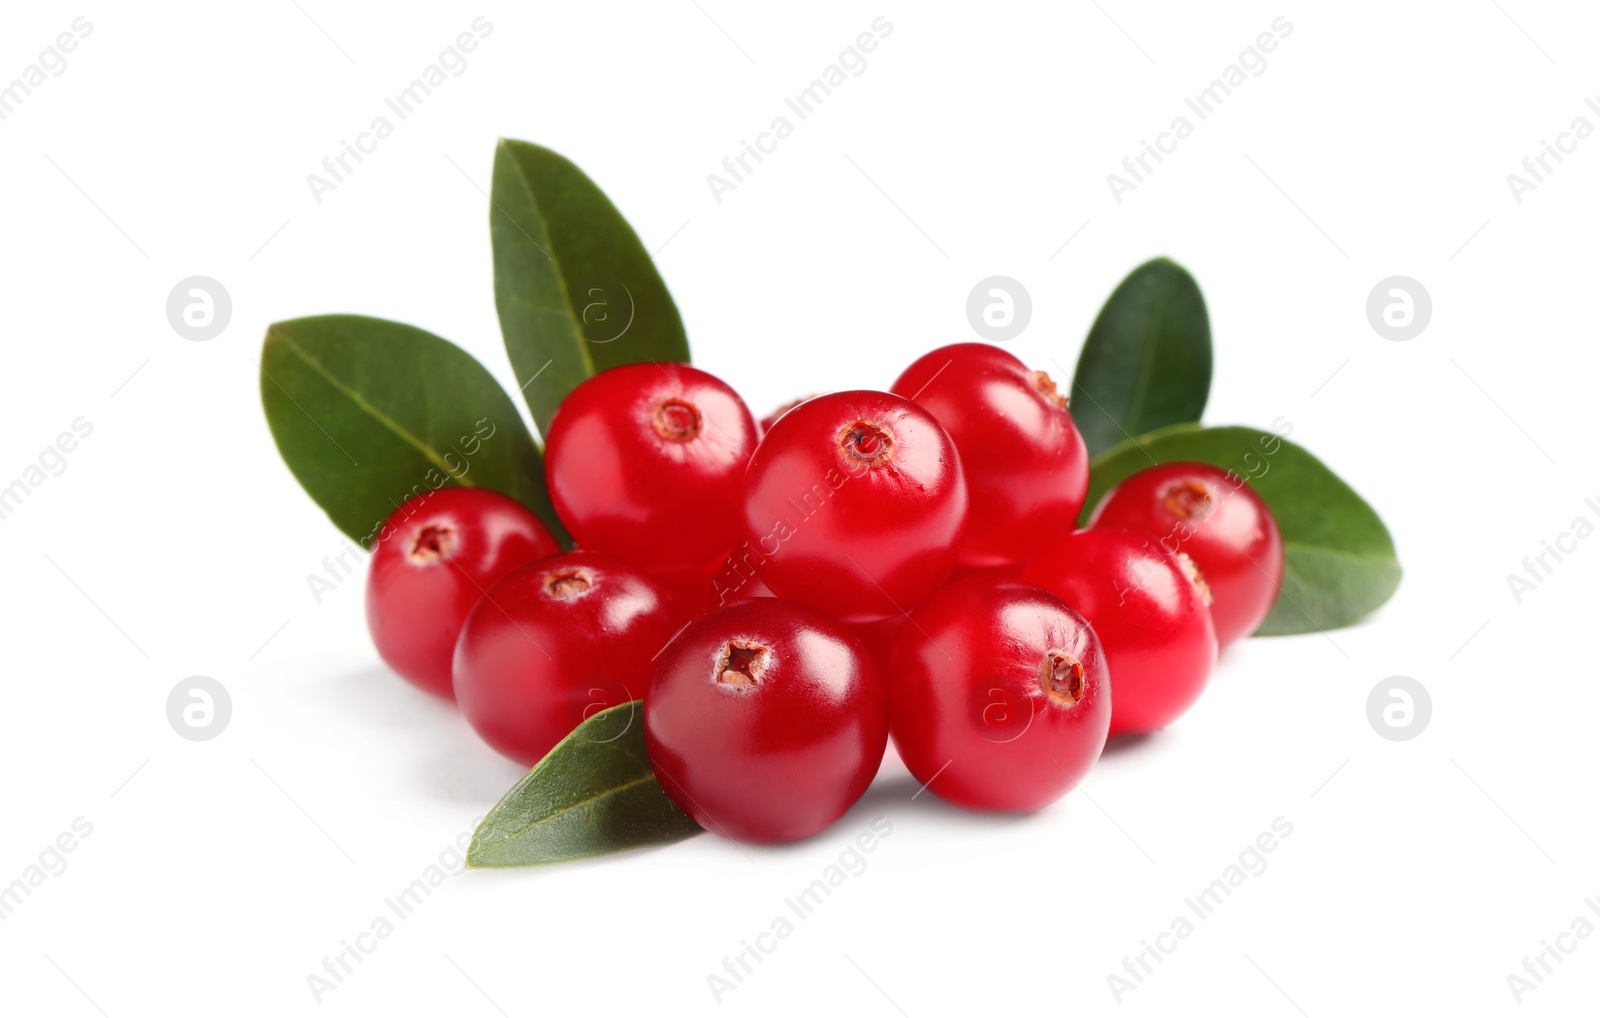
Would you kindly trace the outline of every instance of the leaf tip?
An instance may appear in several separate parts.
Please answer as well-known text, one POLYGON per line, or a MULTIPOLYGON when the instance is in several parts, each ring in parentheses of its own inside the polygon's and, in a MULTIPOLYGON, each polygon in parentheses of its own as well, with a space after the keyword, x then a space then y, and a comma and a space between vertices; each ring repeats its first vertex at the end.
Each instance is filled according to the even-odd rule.
POLYGON ((1168 255, 1159 255, 1146 261, 1137 271, 1158 269, 1175 272, 1192 281, 1194 279, 1193 275, 1184 265, 1168 255))
POLYGON ((492 859, 492 848, 484 841, 490 818, 485 817, 474 831, 465 855, 465 868, 476 870, 496 868, 501 866, 492 859))

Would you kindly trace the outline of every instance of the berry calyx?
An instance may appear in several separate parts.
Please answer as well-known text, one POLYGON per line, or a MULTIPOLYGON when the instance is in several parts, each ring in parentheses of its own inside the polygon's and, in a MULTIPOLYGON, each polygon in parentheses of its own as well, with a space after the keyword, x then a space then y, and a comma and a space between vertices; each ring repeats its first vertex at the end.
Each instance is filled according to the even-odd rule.
POLYGON ((1206 484, 1193 479, 1189 479, 1164 486, 1159 493, 1162 506, 1173 518, 1190 523, 1207 518, 1215 506, 1206 484))
POLYGON ((457 530, 446 524, 430 524, 421 528, 414 539, 409 554, 411 561, 418 563, 430 563, 447 556, 456 542, 457 530))
POLYGON ((1200 569, 1194 561, 1187 553, 1179 552, 1174 556, 1180 569, 1199 594, 1203 603, 1209 608, 1214 604, 1214 596, 1200 569))
POLYGON ((1059 392, 1056 384, 1050 375, 1042 370, 1033 370, 1032 377, 1035 388, 1043 399, 1055 406, 1058 410, 1067 411, 1069 404, 1067 397, 1059 392))
POLYGON ((669 399, 661 401, 657 406, 654 417, 657 433, 663 438, 675 441, 688 441, 699 434, 702 422, 700 411, 693 403, 679 399, 669 399))
POLYGON ((581 567, 565 567, 545 572, 544 581, 545 594, 552 599, 563 600, 578 597, 592 589, 594 582, 593 574, 581 567))
POLYGON ((863 421, 857 421, 842 431, 839 438, 839 447, 854 463, 865 469, 877 468, 888 463, 893 455, 894 442, 891 434, 876 424, 863 421))
POLYGON ((717 671, 717 681, 736 686, 754 686, 761 682, 771 655, 770 649, 754 641, 740 640, 730 640, 724 646, 718 660, 717 671))
POLYGON ((1065 705, 1077 703, 1083 696, 1085 671, 1081 662, 1067 652, 1059 650, 1049 650, 1041 661, 1040 671, 1041 685, 1053 701, 1065 705))

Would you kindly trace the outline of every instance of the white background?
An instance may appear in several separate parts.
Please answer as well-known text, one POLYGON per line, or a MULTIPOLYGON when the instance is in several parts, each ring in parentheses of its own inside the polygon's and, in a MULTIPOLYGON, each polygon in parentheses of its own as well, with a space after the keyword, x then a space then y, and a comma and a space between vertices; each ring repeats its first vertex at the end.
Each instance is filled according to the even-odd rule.
POLYGON ((0 287, 4 358, 0 484, 10 483, 78 416, 94 431, 0 528, 4 541, 0 885, 18 877, 79 816, 94 830, 0 926, 0 1008, 12 1014, 544 1013, 719 1010, 706 981, 879 815, 894 833, 719 1006, 726 1013, 896 1015, 1003 1013, 1572 1013, 1600 988, 1600 937, 1585 939, 1519 1007, 1506 978, 1600 897, 1600 831, 1593 812, 1598 541, 1583 543, 1518 605, 1505 578, 1600 502, 1593 447, 1595 259, 1600 140, 1589 138, 1519 204, 1504 179, 1600 97, 1596 11, 1539 0, 1438 4, 1136 5, 1125 0, 969 7, 812 3, 761 12, 722 0, 614 5, 438 5, 271 0, 252 5, 8 4, 0 37, 0 81, 19 73, 81 14, 94 31, 0 126, 0 287), (1135 264, 1163 252, 1189 266, 1206 290, 1218 353, 1209 422, 1266 424, 1278 417, 1384 514, 1407 572, 1396 599, 1358 628, 1234 647, 1198 706, 1159 737, 1108 754, 1078 794, 1026 820, 964 815, 923 794, 894 760, 838 828, 788 849, 746 850, 712 837, 589 863, 452 877, 318 1005, 307 982, 519 776, 452 712, 385 672, 364 634, 360 575, 315 603, 305 581, 343 541, 282 465, 261 415, 254 362, 267 323, 310 313, 357 311, 419 324, 466 347, 509 383, 493 305, 485 194, 499 135, 545 143, 583 165, 632 221, 674 291, 699 363, 741 388, 757 413, 811 390, 882 385, 927 348, 972 338, 963 305, 977 279, 1005 273, 1029 288, 1035 314, 1013 351, 1064 377, 1103 297, 1135 264), (704 179, 882 14, 895 27, 867 63, 720 205, 704 179), (494 30, 453 76, 336 190, 314 200, 305 180, 481 14, 494 30), (1105 180, 1281 15, 1294 31, 1145 183, 1116 203, 1105 180), (1120 1005, 1107 981, 1280 816, 1294 833, 1120 1005), (232 293, 232 323, 215 341, 190 343, 169 327, 163 305, 176 281, 211 275, 232 293), (1398 273, 1423 282, 1435 309, 1421 337, 1391 343, 1368 326, 1364 302, 1377 280, 1398 273), (1413 676, 1432 694, 1433 721, 1413 742, 1381 739, 1366 720, 1368 692, 1390 675, 1413 676), (171 687, 198 673, 232 693, 233 722, 214 742, 179 739, 164 714, 171 687))

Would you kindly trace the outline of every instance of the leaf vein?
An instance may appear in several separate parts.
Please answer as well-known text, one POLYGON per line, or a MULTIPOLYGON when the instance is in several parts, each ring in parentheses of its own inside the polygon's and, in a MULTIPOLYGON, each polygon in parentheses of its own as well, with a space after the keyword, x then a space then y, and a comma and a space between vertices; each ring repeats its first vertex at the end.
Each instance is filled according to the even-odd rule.
POLYGON ((509 829, 502 842, 527 833, 537 827, 554 819, 609 797, 654 780, 653 773, 648 773, 619 785, 610 786, 584 798, 577 800, 562 808, 542 814, 525 825, 509 829))
MULTIPOLYGON (((571 294, 559 259, 552 249, 556 246, 552 240, 549 249, 542 249, 554 270, 554 275, 562 297, 562 308, 578 342, 577 349, 586 369, 586 376, 591 377, 597 373, 592 357, 586 345, 587 341, 580 320, 574 313, 571 294)), ((534 189, 516 152, 512 151, 509 157, 517 176, 521 181, 529 201, 543 226, 546 240, 550 241, 547 220, 542 211, 537 193, 534 189)))
POLYGON ((476 487, 475 483, 468 480, 451 468, 440 453, 371 403, 357 391, 348 385, 283 331, 274 327, 270 333, 342 395, 348 399, 362 411, 411 446, 458 484, 468 487, 476 487))

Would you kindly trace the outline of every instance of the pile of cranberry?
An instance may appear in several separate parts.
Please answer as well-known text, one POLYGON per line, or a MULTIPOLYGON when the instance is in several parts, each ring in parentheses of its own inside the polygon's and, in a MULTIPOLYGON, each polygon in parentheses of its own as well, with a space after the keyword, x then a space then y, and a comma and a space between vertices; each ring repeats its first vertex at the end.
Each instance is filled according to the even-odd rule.
POLYGON ((890 736, 910 773, 937 796, 967 809, 1037 811, 1072 790, 1098 758, 1109 735, 1155 731, 1196 701, 1223 645, 1252 633, 1270 610, 1283 575, 1283 540, 1265 503, 1236 475, 1199 462, 1155 465, 1110 490, 1081 531, 1076 524, 1088 490, 1089 457, 1064 399, 1048 376, 990 345, 960 344, 933 351, 912 364, 887 391, 849 391, 806 399, 757 424, 736 392, 715 377, 682 363, 616 366, 585 381, 564 400, 549 426, 544 464, 553 505, 578 547, 565 553, 535 514, 505 496, 473 487, 442 488, 406 503, 382 529, 369 576, 367 616, 379 653, 404 678, 458 702, 473 727, 499 752, 531 766, 592 713, 642 697, 645 743, 655 775, 671 800, 703 827, 743 841, 780 842, 811 836, 838 820, 874 779, 890 736))

